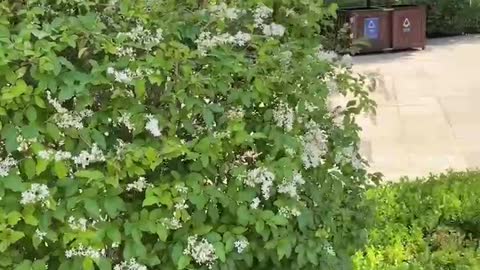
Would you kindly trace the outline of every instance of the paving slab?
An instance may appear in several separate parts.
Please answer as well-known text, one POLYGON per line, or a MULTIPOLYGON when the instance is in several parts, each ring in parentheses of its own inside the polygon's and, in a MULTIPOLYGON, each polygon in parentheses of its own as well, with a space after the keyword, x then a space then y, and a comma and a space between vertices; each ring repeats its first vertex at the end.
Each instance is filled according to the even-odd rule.
POLYGON ((378 103, 377 115, 359 117, 359 122, 362 127, 362 153, 370 161, 372 171, 381 171, 387 180, 394 181, 405 175, 411 178, 426 176, 431 173, 440 173, 450 170, 480 169, 480 35, 467 36, 435 39, 430 40, 426 49, 358 56, 354 57, 354 69, 359 72, 376 74, 377 78, 377 86, 371 97, 378 103))

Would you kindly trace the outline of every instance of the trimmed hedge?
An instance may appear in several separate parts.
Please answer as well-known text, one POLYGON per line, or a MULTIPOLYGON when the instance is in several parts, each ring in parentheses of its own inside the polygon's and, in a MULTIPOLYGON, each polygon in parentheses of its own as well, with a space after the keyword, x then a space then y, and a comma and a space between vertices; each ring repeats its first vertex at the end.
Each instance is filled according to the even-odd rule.
POLYGON ((390 185, 369 191, 368 197, 377 204, 376 224, 369 234, 369 244, 363 252, 358 252, 355 258, 356 269, 368 270, 383 269, 479 269, 480 263, 480 254, 478 250, 478 244, 480 240, 480 172, 462 172, 430 177, 419 182, 408 182, 390 185))

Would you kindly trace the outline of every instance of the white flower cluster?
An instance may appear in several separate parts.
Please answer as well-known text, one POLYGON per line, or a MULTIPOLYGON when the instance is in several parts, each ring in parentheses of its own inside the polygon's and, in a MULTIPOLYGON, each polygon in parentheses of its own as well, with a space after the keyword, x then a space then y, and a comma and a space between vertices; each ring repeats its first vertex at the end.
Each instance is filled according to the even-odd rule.
POLYGON ((88 222, 88 220, 82 217, 78 219, 72 216, 70 216, 67 221, 69 226, 72 230, 83 231, 83 232, 87 231, 88 227, 93 226, 98 222, 96 221, 88 222))
POLYGON ((324 248, 327 253, 328 254, 332 256, 336 256, 336 253, 334 249, 330 243, 328 241, 328 243, 324 245, 324 248))
POLYGON ((139 177, 138 180, 137 180, 132 183, 127 184, 126 190, 129 191, 134 190, 140 192, 142 192, 149 187, 151 187, 154 185, 152 184, 147 182, 145 178, 146 177, 139 177))
POLYGON ((105 249, 100 249, 100 250, 92 248, 93 247, 85 247, 81 244, 76 248, 75 248, 65 251, 65 257, 69 258, 76 257, 86 257, 94 259, 97 259, 105 256, 105 249))
POLYGON ((150 30, 146 29, 141 25, 137 25, 136 27, 129 32, 124 32, 118 33, 117 37, 126 37, 131 40, 140 44, 143 45, 146 50, 151 50, 151 48, 159 44, 164 39, 163 36, 163 30, 159 28, 153 34, 150 30))
POLYGON ((315 124, 310 124, 307 132, 302 139, 303 146, 303 150, 302 159, 305 169, 314 168, 318 167, 319 165, 323 163, 323 156, 328 152, 327 140, 328 138, 326 132, 319 127, 315 124))
POLYGON ((28 190, 24 191, 21 195, 21 199, 20 203, 24 205, 30 204, 34 204, 40 202, 41 202, 43 206, 47 204, 47 200, 50 194, 49 190, 47 185, 43 184, 33 183, 28 190))
POLYGON ((135 127, 133 123, 131 121, 131 114, 127 112, 122 112, 120 117, 117 118, 117 122, 118 124, 122 124, 124 126, 131 132, 135 131, 135 127))
POLYGON ((154 137, 159 137, 161 136, 161 132, 159 126, 159 122, 153 115, 149 114, 146 116, 148 120, 145 126, 145 129, 149 131, 154 137))
POLYGON ((271 23, 271 24, 263 26, 263 34, 267 36, 275 36, 282 37, 285 33, 285 27, 279 24, 273 23, 271 23))
POLYGON ((41 241, 43 241, 44 237, 48 234, 47 233, 42 231, 37 228, 35 232, 35 236, 41 241))
POLYGON ((130 144, 131 143, 126 143, 122 140, 121 139, 117 139, 117 143, 114 148, 115 150, 115 159, 120 160, 121 160, 124 158, 127 151, 127 149, 130 144))
POLYGON ((90 152, 89 152, 85 150, 81 151, 79 155, 78 156, 74 156, 73 159, 74 163, 78 166, 81 166, 82 168, 86 168, 89 164, 99 162, 103 162, 105 161, 105 157, 101 149, 99 149, 97 145, 93 144, 90 152))
POLYGON ((178 184, 176 185, 175 186, 175 190, 180 193, 183 194, 187 194, 188 190, 188 187, 187 187, 183 185, 178 184))
POLYGON ((280 207, 278 214, 287 218, 293 216, 297 217, 301 215, 301 213, 298 209, 294 208, 284 207, 280 207))
POLYGON ((200 33, 199 38, 194 42, 197 44, 199 52, 203 55, 207 55, 206 54, 208 50, 218 46, 230 44, 231 45, 243 46, 251 40, 251 35, 240 31, 238 31, 234 36, 228 33, 224 33, 219 35, 214 35, 210 32, 204 32, 200 33))
POLYGON ((294 116, 294 112, 292 108, 282 102, 277 107, 273 112, 273 117, 276 125, 281 128, 285 129, 287 131, 291 131, 293 128, 294 120, 295 120, 294 116))
POLYGON ((239 240, 238 240, 234 242, 234 246, 236 249, 238 253, 243 253, 244 250, 248 247, 249 243, 247 240, 243 239, 239 240))
POLYGON ((107 74, 113 76, 115 81, 125 84, 129 84, 135 79, 137 79, 142 78, 146 76, 150 76, 156 72, 152 69, 144 69, 138 68, 134 71, 133 71, 128 68, 121 70, 117 70, 113 67, 109 67, 108 69, 107 67, 107 74))
POLYGON ((245 113, 245 112, 242 107, 239 107, 232 109, 228 111, 226 115, 229 120, 242 119, 244 117, 245 113))
POLYGON ((59 161, 71 159, 72 158, 72 154, 69 152, 58 150, 58 151, 51 149, 47 149, 49 150, 42 150, 38 152, 38 156, 42 159, 49 160, 54 159, 55 161, 59 161))
POLYGON ((228 7, 225 3, 221 3, 218 5, 211 5, 209 8, 209 12, 214 16, 220 19, 227 19, 234 20, 238 19, 241 14, 243 13, 242 10, 236 8, 230 7, 228 7))
POLYGON ((10 156, 8 156, 0 161, 0 177, 4 177, 8 176, 11 169, 17 165, 17 161, 10 156))
POLYGON ((253 209, 257 209, 259 206, 261 201, 260 200, 258 197, 256 197, 253 199, 252 200, 250 204, 250 208, 253 209))
POLYGON ((253 17, 254 17, 254 24, 256 28, 258 28, 262 29, 264 35, 269 36, 276 36, 280 37, 284 35, 285 33, 285 27, 279 24, 273 23, 268 24, 264 21, 269 20, 273 13, 273 11, 271 8, 267 7, 264 5, 260 5, 255 9, 253 17))
POLYGON ((18 151, 24 151, 28 150, 31 144, 35 142, 37 142, 37 138, 25 139, 22 135, 18 135, 16 139, 19 145, 17 148, 18 151))
POLYGON ((86 118, 91 117, 93 114, 92 110, 86 109, 78 112, 74 111, 69 111, 61 105, 61 103, 56 99, 52 97, 50 91, 47 91, 47 99, 50 104, 54 107, 57 113, 53 116, 53 120, 57 125, 58 127, 63 128, 69 128, 82 129, 83 125, 82 121, 86 118))
POLYGON ((131 260, 121 262, 120 264, 115 265, 113 269, 116 270, 147 270, 147 267, 144 265, 140 264, 133 258, 129 259, 131 260))
POLYGON ((270 171, 265 168, 261 167, 249 171, 245 180, 244 179, 244 184, 251 187, 254 187, 259 184, 261 187, 262 194, 264 199, 267 200, 270 198, 271 189, 273 185, 273 180, 275 179, 275 175, 270 171))
POLYGON ((265 20, 269 19, 272 15, 273 14, 273 10, 270 8, 264 5, 260 5, 255 9, 253 17, 254 17, 254 19, 255 27, 260 28, 265 24, 265 20))
POLYGON ((188 209, 190 207, 186 204, 186 200, 184 199, 183 199, 179 202, 175 203, 174 207, 176 211, 188 209))
POLYGON ((116 54, 120 57, 128 57, 130 61, 134 61, 136 56, 136 53, 134 48, 130 47, 118 47, 117 50, 116 54))
POLYGON ((171 218, 164 218, 161 220, 161 224, 163 225, 167 228, 171 230, 176 230, 182 228, 182 224, 180 220, 175 217, 171 218))
POLYGON ((279 193, 287 194, 290 197, 298 199, 299 195, 298 194, 298 188, 305 183, 305 182, 302 176, 299 172, 294 172, 293 176, 291 180, 288 180, 284 179, 284 181, 279 185, 278 190, 279 193))
POLYGON ((191 256, 196 263, 200 265, 206 265, 210 270, 217 259, 215 252, 214 246, 210 243, 204 238, 197 240, 197 235, 188 237, 187 246, 184 250, 182 254, 191 256))
POLYGON ((332 63, 338 58, 338 56, 335 52, 331 51, 327 51, 322 49, 323 48, 319 48, 316 54, 316 56, 318 60, 327 62, 332 63))
POLYGON ((366 166, 365 165, 363 161, 359 156, 359 153, 355 150, 353 146, 349 146, 344 148, 339 152, 338 152, 335 158, 335 162, 341 164, 351 163, 354 168, 358 170, 358 169, 362 169, 366 166))

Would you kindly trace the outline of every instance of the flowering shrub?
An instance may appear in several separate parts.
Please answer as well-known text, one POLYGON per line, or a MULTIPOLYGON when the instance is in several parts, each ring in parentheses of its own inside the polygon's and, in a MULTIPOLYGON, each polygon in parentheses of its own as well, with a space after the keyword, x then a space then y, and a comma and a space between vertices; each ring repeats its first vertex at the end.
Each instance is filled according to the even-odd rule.
POLYGON ((0 165, 0 269, 249 269, 343 269, 350 266, 349 258, 364 241, 370 209, 363 201, 364 190, 369 184, 364 162, 357 152, 358 135, 355 115, 374 106, 368 95, 368 79, 351 71, 349 56, 339 56, 320 45, 319 29, 330 24, 336 9, 309 1, 258 1, 240 1, 236 4, 207 4, 203 1, 145 0, 80 1, 14 0, 0 2, 0 116, 2 145, 0 165), (335 93, 347 95, 353 99, 344 107, 332 108, 328 98, 335 93))

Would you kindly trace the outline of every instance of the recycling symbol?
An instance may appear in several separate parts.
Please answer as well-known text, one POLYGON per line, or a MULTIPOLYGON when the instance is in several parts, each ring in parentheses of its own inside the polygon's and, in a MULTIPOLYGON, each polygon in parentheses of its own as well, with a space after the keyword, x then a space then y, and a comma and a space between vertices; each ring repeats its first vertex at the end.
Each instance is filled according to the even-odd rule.
POLYGON ((376 27, 375 23, 372 21, 370 21, 368 25, 368 28, 371 29, 375 29, 376 27))
POLYGON ((403 23, 403 27, 405 28, 409 28, 411 25, 410 20, 407 18, 406 17, 403 23))

